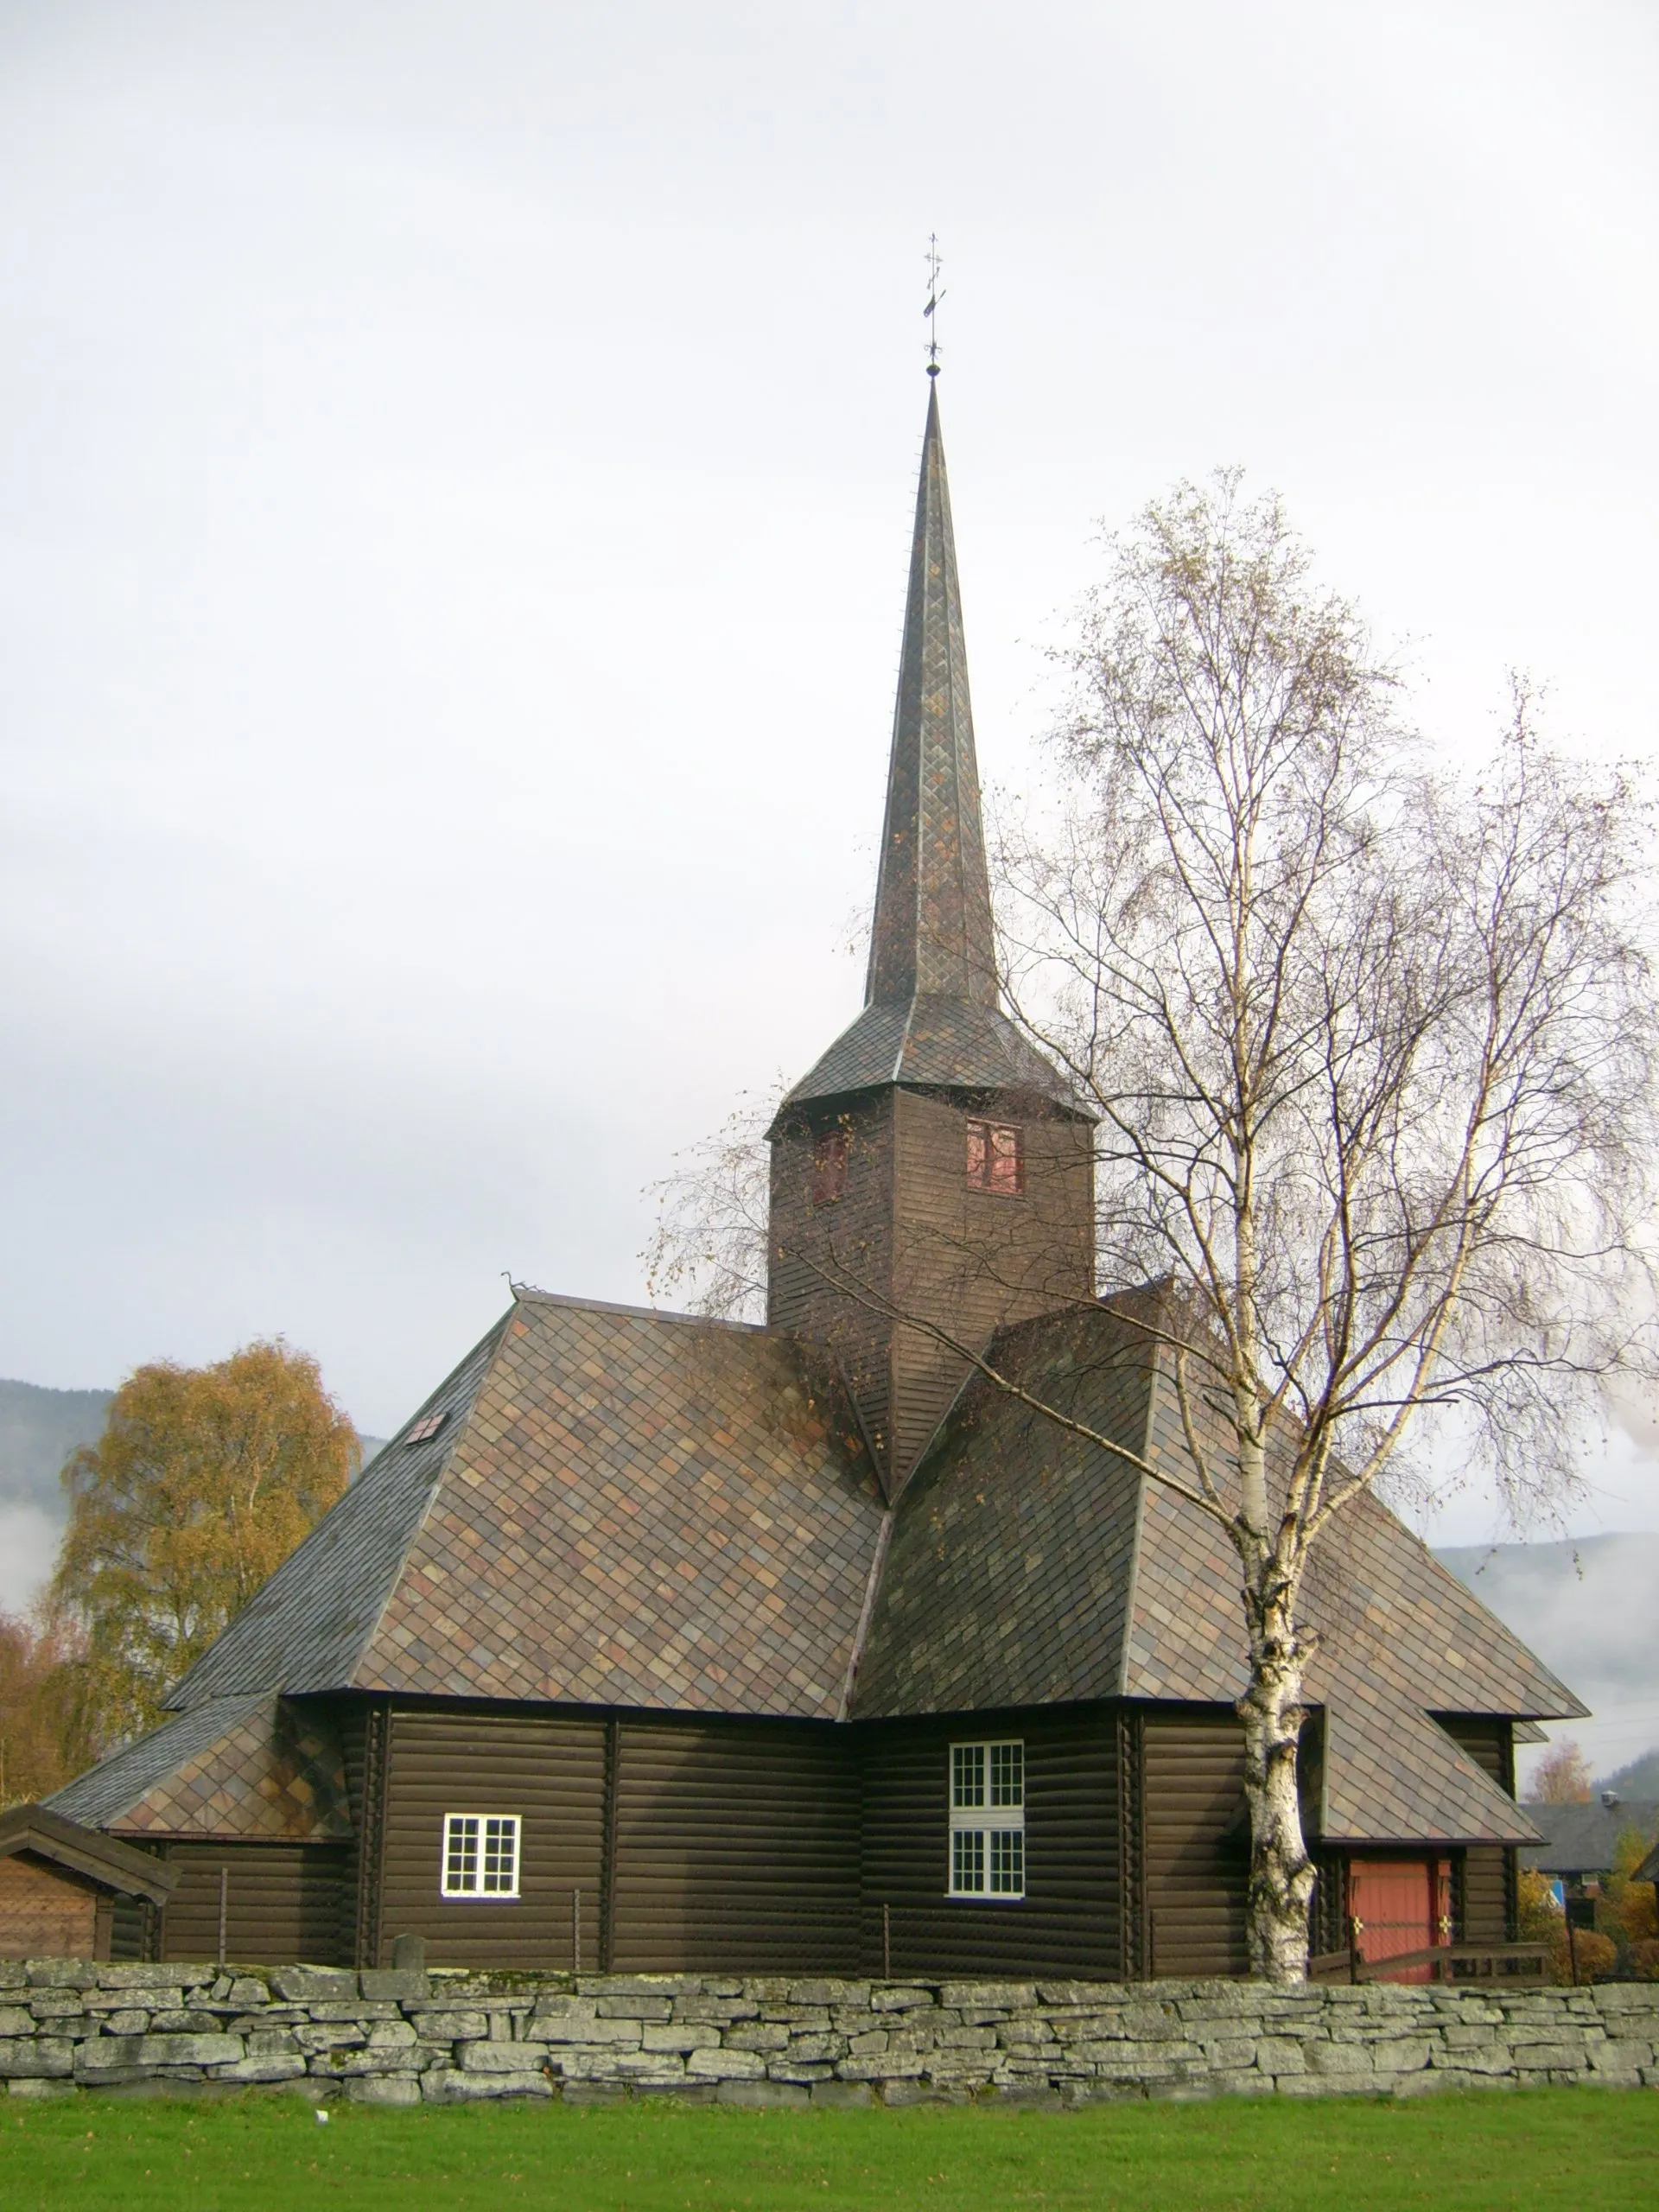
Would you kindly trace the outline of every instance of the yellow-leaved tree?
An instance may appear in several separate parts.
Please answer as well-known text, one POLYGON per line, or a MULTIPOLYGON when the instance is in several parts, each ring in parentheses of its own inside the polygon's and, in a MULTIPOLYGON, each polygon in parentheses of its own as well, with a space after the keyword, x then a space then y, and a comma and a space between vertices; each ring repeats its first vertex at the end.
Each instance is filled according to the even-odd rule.
POLYGON ((94 1755, 95 1747, 86 1738, 79 1702, 81 1685, 77 1666, 80 1644, 71 1623, 0 1613, 0 1807, 42 1797, 64 1783, 94 1755))
POLYGON ((51 1590, 52 1605, 75 1624, 80 1643, 77 1706, 89 1741, 101 1751, 156 1723, 165 1694, 343 1492, 361 1456, 353 1425, 324 1389, 316 1361, 277 1340, 252 1342, 224 1360, 196 1370, 162 1362, 138 1367, 115 1394, 101 1440, 73 1455, 63 1471, 71 1511, 51 1590))

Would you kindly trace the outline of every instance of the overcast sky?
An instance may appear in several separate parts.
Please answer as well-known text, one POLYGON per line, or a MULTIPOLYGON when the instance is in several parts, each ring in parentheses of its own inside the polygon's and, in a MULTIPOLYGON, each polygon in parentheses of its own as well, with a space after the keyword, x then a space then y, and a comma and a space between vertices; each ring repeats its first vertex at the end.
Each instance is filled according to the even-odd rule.
MULTIPOLYGON (((1097 559, 1090 538, 1181 475, 1234 460, 1284 493, 1335 581, 1413 654, 1424 721, 1448 748, 1484 743, 1512 663, 1548 683, 1556 734, 1599 752, 1655 752, 1659 13, 1649 4, 756 4, 488 0, 0 0, 0 723, 3 728, 0 1372, 55 1386, 109 1384, 145 1357, 207 1360, 261 1332, 309 1347, 359 1423, 382 1433, 402 1419, 500 1310, 505 1272, 566 1292, 638 1300, 652 1182, 747 1088, 804 1068, 856 1009, 862 978, 844 943, 872 882, 921 416, 922 252, 936 228, 946 255, 944 410, 985 775, 1017 788, 1046 714, 1042 652, 1097 559)), ((1654 1453, 1621 1447, 1577 1527, 1659 1526, 1654 1453)), ((1440 1533, 1476 1539, 1491 1516, 1469 1500, 1440 1533)))

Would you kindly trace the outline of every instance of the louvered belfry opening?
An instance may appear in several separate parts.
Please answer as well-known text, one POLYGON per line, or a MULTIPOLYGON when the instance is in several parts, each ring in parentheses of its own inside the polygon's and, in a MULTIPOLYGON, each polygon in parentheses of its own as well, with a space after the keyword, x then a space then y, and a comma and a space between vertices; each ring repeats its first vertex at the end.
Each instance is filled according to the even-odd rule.
POLYGON ((1054 1069, 1025 1041, 1001 1007, 948 480, 936 384, 931 388, 918 484, 865 1005, 861 1014, 786 1097, 772 1126, 769 1324, 830 1344, 867 1426, 889 1497, 901 1487, 959 1387, 966 1364, 927 1325, 977 1349, 1000 1325, 1088 1298, 1093 1287, 1092 1149, 1090 1127, 1054 1069))

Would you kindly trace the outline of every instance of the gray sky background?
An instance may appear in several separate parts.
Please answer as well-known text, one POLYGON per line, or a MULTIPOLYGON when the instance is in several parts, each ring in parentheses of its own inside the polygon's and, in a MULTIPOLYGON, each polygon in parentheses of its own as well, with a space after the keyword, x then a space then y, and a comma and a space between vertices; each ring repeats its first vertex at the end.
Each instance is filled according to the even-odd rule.
MULTIPOLYGON (((1017 788, 1045 717, 1043 646, 1092 569, 1091 534, 1184 474, 1236 459, 1272 486, 1388 638, 1408 640, 1426 725, 1449 750, 1486 741, 1511 663, 1549 683, 1555 733, 1597 751, 1655 751, 1659 14, 1640 4, 912 4, 377 0, 11 0, 0 7, 0 931, 1 1372, 58 1386, 110 1383, 147 1357, 202 1360, 274 1331, 313 1350, 359 1423, 384 1434, 457 1358, 504 1303, 503 1270, 569 1292, 637 1300, 651 1182, 746 1089, 809 1064, 859 1002, 846 925, 871 890, 921 411, 921 252, 934 227, 947 252, 945 409, 985 775, 1017 788)), ((1652 1431, 1618 1444, 1576 1528, 1659 1526, 1652 1431)), ((1491 1533, 1478 1497, 1441 1520, 1450 1541, 1491 1533)))

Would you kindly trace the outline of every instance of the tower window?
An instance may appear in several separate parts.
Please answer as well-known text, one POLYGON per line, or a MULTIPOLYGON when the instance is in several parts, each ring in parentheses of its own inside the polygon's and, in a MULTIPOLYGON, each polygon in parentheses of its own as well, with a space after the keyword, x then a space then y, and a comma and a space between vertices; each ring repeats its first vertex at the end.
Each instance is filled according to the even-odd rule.
POLYGON ((971 1119, 967 1122, 966 1179, 969 1188, 1006 1196, 1018 1196, 1023 1190, 1023 1135, 1020 1127, 971 1119))
POLYGON ((842 1197, 845 1188, 849 1147, 849 1132, 839 1127, 820 1133, 815 1140, 812 1177, 811 1202, 815 1208, 832 1204, 842 1197))

